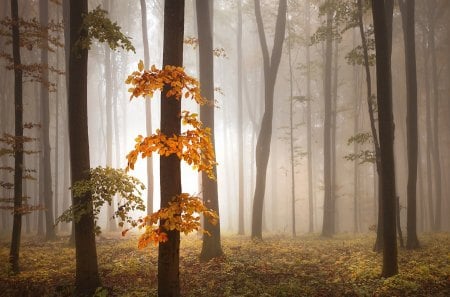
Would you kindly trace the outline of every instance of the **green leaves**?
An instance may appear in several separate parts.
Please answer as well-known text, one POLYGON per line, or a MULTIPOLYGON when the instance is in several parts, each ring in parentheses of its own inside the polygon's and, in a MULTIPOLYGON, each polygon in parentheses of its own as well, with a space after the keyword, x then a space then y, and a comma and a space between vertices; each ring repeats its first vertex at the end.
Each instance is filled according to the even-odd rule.
MULTIPOLYGON (((95 222, 97 222, 101 207, 106 203, 112 205, 114 196, 118 195, 119 199, 117 205, 117 209, 114 213, 114 217, 120 218, 119 226, 123 226, 124 223, 128 223, 134 228, 138 223, 131 217, 129 213, 135 210, 145 211, 145 207, 141 195, 141 191, 145 189, 144 184, 134 177, 126 174, 123 169, 117 169, 109 167, 97 167, 90 170, 90 179, 75 183, 71 188, 74 197, 81 197, 89 192, 92 194, 93 210, 87 205, 82 205, 76 208, 72 206, 61 214, 61 216, 57 218, 56 223, 63 222, 69 222, 73 220, 78 221, 82 215, 93 211, 95 222)), ((98 233, 101 231, 98 227, 98 233)))
POLYGON ((130 40, 130 38, 125 35, 120 31, 121 27, 116 22, 112 22, 108 17, 108 12, 98 6, 83 17, 82 31, 87 32, 86 36, 82 34, 81 38, 77 41, 73 50, 77 55, 82 48, 88 50, 91 48, 92 40, 95 39, 100 43, 107 42, 109 46, 112 50, 116 50, 119 47, 127 51, 133 51, 135 54, 135 49, 130 40))

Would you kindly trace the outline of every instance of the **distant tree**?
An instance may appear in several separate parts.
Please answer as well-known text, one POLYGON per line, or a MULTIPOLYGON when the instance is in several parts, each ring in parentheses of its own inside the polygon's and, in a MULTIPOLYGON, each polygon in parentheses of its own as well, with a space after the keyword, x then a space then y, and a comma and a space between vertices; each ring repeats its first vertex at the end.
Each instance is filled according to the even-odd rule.
POLYGON ((273 104, 274 90, 278 69, 280 63, 284 38, 286 22, 287 0, 279 0, 278 13, 276 23, 273 47, 271 57, 269 54, 262 17, 261 12, 260 0, 255 0, 255 13, 260 43, 263 57, 264 71, 264 97, 265 107, 256 147, 256 166, 257 170, 255 191, 254 195, 252 221, 252 238, 262 239, 262 223, 266 178, 267 166, 270 153, 270 148, 272 132, 273 108, 273 104))
POLYGON ((379 127, 381 167, 381 181, 383 212, 383 260, 382 277, 389 277, 398 273, 397 256, 396 231, 396 198, 395 177, 394 154, 393 148, 394 140, 394 126, 392 104, 392 82, 390 57, 391 53, 389 26, 392 15, 392 10, 388 8, 391 4, 384 1, 372 1, 372 11, 374 24, 376 56, 377 92, 377 97, 379 120, 379 127))
POLYGON ((409 249, 414 249, 419 247, 419 241, 417 237, 417 212, 416 201, 417 194, 416 190, 417 178, 418 146, 418 141, 417 88, 415 42, 415 0, 398 0, 401 11, 405 53, 407 112, 406 122, 407 124, 407 142, 408 164, 407 204, 407 240, 406 247, 409 249))
MULTIPOLYGON (((146 0, 140 0, 141 9, 142 27, 142 34, 144 50, 144 63, 145 67, 149 67, 150 60, 149 47, 148 34, 147 21, 147 17, 146 0)), ((153 212, 153 191, 154 187, 153 166, 153 158, 147 158, 147 213, 150 214, 153 212)), ((146 119, 146 130, 147 134, 152 134, 152 126, 151 103, 150 99, 145 101, 146 119)))
MULTIPOLYGON (((43 31, 43 39, 46 45, 42 46, 41 53, 41 64, 45 66, 42 70, 42 82, 40 88, 41 106, 40 104, 41 116, 41 136, 40 140, 41 144, 40 161, 42 165, 43 172, 40 172, 40 178, 42 180, 45 210, 45 234, 46 240, 52 240, 56 238, 54 226, 53 205, 52 179, 50 157, 50 118, 49 95, 49 88, 48 83, 49 79, 48 60, 48 29, 43 31)), ((48 28, 48 0, 39 0, 39 14, 40 24, 42 28, 48 28)))
MULTIPOLYGON (((206 98, 211 102, 214 102, 214 69, 213 34, 212 30, 213 26, 213 16, 212 14, 213 2, 206 0, 196 0, 196 9, 198 33, 200 74, 201 92, 202 96, 206 98)), ((202 251, 199 257, 203 260, 208 260, 223 255, 220 237, 220 222, 213 225, 206 219, 203 228, 211 234, 203 237, 202 251)), ((219 215, 219 207, 217 182, 208 178, 207 173, 202 171, 202 191, 203 201, 206 207, 213 210, 219 215)), ((204 125, 211 129, 211 138, 212 148, 215 154, 214 131, 214 107, 209 105, 204 105, 200 107, 200 119, 204 125)), ((215 166, 212 173, 217 176, 215 166)))

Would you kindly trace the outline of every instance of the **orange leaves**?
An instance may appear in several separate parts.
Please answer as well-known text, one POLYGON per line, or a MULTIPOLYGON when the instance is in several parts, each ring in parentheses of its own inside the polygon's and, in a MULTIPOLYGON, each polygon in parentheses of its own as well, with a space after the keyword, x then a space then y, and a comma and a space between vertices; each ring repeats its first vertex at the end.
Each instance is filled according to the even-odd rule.
POLYGON ((125 83, 133 85, 127 90, 131 93, 130 100, 134 97, 144 96, 148 96, 152 97, 155 91, 161 91, 165 86, 169 87, 167 93, 167 97, 179 100, 184 96, 184 98, 189 98, 196 101, 198 104, 203 105, 207 103, 207 99, 203 98, 200 93, 199 82, 185 73, 184 68, 167 65, 161 70, 158 69, 153 65, 150 70, 144 70, 144 65, 141 59, 138 65, 138 71, 135 71, 127 77, 125 83))
POLYGON ((203 214, 214 226, 218 221, 218 216, 216 212, 206 207, 200 199, 199 197, 191 196, 186 193, 182 193, 174 198, 166 208, 162 208, 156 212, 145 217, 142 224, 138 227, 145 228, 145 232, 140 236, 138 246, 139 248, 143 248, 149 245, 150 243, 156 245, 161 242, 166 242, 168 239, 166 231, 178 230, 186 235, 193 231, 201 231, 207 234, 210 234, 206 231, 201 229, 200 218, 199 214, 203 214))
POLYGON ((160 130, 156 130, 155 134, 145 137, 139 136, 134 140, 136 141, 135 148, 127 155, 128 163, 127 170, 133 169, 139 153, 143 158, 151 156, 153 152, 157 153, 162 156, 168 156, 172 154, 176 154, 180 160, 184 161, 190 165, 195 169, 206 172, 211 179, 215 179, 214 172, 214 166, 216 166, 214 149, 211 140, 211 132, 209 128, 203 128, 202 123, 197 119, 198 115, 194 113, 192 114, 187 111, 183 111, 181 116, 182 124, 191 126, 194 129, 189 129, 179 135, 174 135, 171 137, 164 135, 160 130))

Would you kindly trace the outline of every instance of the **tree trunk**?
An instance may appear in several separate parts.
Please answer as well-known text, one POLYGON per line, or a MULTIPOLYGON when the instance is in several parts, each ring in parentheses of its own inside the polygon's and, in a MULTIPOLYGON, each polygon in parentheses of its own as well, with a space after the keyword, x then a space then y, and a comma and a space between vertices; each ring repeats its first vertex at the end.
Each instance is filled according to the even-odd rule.
MULTIPOLYGON (((159 244, 158 268, 158 297, 175 297, 180 296, 179 261, 180 232, 177 230, 167 231, 168 238, 167 242, 159 244)), ((164 34, 163 57, 163 66, 170 65, 182 67, 183 63, 184 10, 185 0, 179 0, 177 1, 166 1, 164 8, 164 34)), ((174 153, 171 156, 160 156, 160 177, 161 199, 161 208, 167 207, 174 197, 181 194, 181 183, 180 160, 174 153)), ((181 130, 179 117, 181 110, 181 104, 179 100, 167 96, 167 87, 165 87, 161 96, 161 132, 165 135, 179 135, 181 130)), ((163 220, 160 224, 164 224, 163 220)))
POLYGON ((238 147, 239 185, 239 189, 238 196, 239 194, 238 217, 238 235, 245 235, 244 216, 244 160, 243 156, 244 152, 243 137, 243 107, 242 84, 243 77, 242 42, 242 0, 238 0, 238 11, 237 46, 237 69, 238 73, 237 78, 237 88, 238 111, 237 109, 238 117, 238 147))
POLYGON ((383 1, 372 1, 372 9, 374 24, 376 54, 377 94, 377 99, 379 119, 379 127, 381 167, 381 180, 383 219, 383 258, 382 277, 389 277, 398 273, 397 256, 396 231, 396 200, 395 177, 394 154, 393 146, 394 142, 394 126, 392 104, 392 91, 391 58, 389 20, 393 13, 386 8, 387 4, 383 1))
MULTIPOLYGON (((88 12, 88 5, 87 0, 81 0, 79 1, 70 1, 70 46, 71 52, 69 60, 69 99, 68 97, 70 155, 72 186, 75 182, 88 179, 90 166, 88 129, 87 112, 87 71, 88 53, 87 49, 76 48, 75 44, 82 36, 86 37, 87 33, 82 27, 82 16, 88 12)), ((79 220, 74 222, 76 257, 76 266, 75 295, 79 296, 88 295, 92 295, 100 284, 98 271, 97 256, 95 241, 94 224, 92 198, 91 194, 88 193, 80 197, 73 197, 73 204, 75 208, 87 208, 87 213, 81 214, 79 220)))
POLYGON ((281 57, 284 37, 286 20, 287 0, 279 0, 278 13, 275 30, 274 44, 271 57, 269 57, 269 53, 265 35, 261 13, 260 0, 255 0, 255 11, 256 19, 263 58, 265 87, 265 108, 258 138, 256 148, 256 166, 257 170, 256 177, 256 184, 253 205, 252 228, 252 238, 262 239, 262 221, 263 209, 266 181, 267 166, 270 153, 270 148, 272 132, 273 106, 274 89, 279 65, 281 57))
POLYGON ((433 99, 434 104, 433 109, 433 144, 432 149, 433 155, 435 190, 435 218, 433 226, 433 231, 441 231, 441 219, 442 197, 441 172, 441 163, 439 144, 439 99, 439 83, 436 52, 435 39, 435 21, 433 16, 430 12, 429 17, 429 21, 428 40, 431 57, 431 67, 433 99))
MULTIPOLYGON (((214 103, 214 72, 213 49, 213 17, 212 13, 213 3, 208 0, 196 0, 196 10, 198 30, 200 76, 201 90, 202 96, 214 103)), ((219 256, 223 255, 220 238, 220 221, 215 225, 211 224, 208 220, 204 220, 204 229, 210 232, 211 236, 203 235, 202 248, 200 258, 206 261, 219 256)), ((205 206, 216 211, 219 215, 219 207, 217 181, 209 179, 205 172, 202 172, 202 189, 203 199, 205 206)), ((204 126, 211 128, 211 140, 214 148, 215 147, 214 134, 214 106, 205 105, 200 107, 200 118, 204 126)), ((217 176, 216 168, 214 168, 214 175, 217 176)))
POLYGON ((12 43, 14 70, 14 80, 15 134, 14 161, 14 200, 13 223, 12 237, 11 242, 9 258, 9 262, 13 273, 19 273, 19 254, 22 223, 22 214, 20 210, 22 206, 22 195, 23 157, 23 92, 21 63, 20 46, 18 7, 18 0, 11 0, 11 17, 13 22, 12 29, 12 43))
MULTIPOLYGON (((43 66, 42 77, 43 82, 40 87, 41 107, 41 137, 40 141, 41 145, 41 158, 43 158, 43 172, 39 175, 44 179, 43 183, 44 189, 43 188, 45 211, 45 234, 46 240, 52 240, 56 238, 54 226, 53 205, 52 180, 51 172, 50 143, 50 123, 49 90, 47 84, 49 80, 48 63, 48 51, 45 45, 41 52, 41 62, 43 66)), ((39 11, 40 25, 44 28, 48 27, 48 1, 44 0, 39 0, 39 11)), ((45 29, 44 33, 44 42, 48 43, 48 38, 45 29)))
MULTIPOLYGON (((307 164, 308 172, 308 205, 309 217, 308 232, 310 233, 314 232, 314 220, 313 179, 312 166, 313 162, 312 157, 312 118, 311 103, 312 99, 311 88, 311 67, 310 50, 310 46, 306 44, 306 70, 307 90, 306 94, 307 102, 306 110, 307 116, 307 143, 308 165, 307 164)), ((306 9, 307 18, 305 35, 308 40, 310 37, 310 29, 311 25, 310 14, 310 0, 308 0, 306 4, 307 8, 306 9)))
POLYGON ((332 32, 333 12, 330 8, 327 13, 326 28, 327 33, 326 40, 326 46, 324 76, 324 103, 325 107, 324 122, 324 146, 323 150, 324 156, 324 196, 322 236, 327 237, 331 237, 334 233, 334 211, 332 197, 332 190, 331 183, 332 179, 331 172, 331 126, 332 114, 331 116, 332 94, 331 78, 332 72, 332 32))
MULTIPOLYGON (((142 34, 144 50, 144 62, 145 68, 150 67, 149 45, 148 38, 147 19, 146 0, 140 0, 142 21, 142 34)), ((153 165, 153 158, 146 158, 147 162, 147 214, 153 213, 153 192, 154 188, 153 165)), ((146 98, 145 102, 146 120, 146 129, 147 135, 152 135, 152 124, 151 103, 150 98, 146 98)))
POLYGON ((407 116, 406 120, 407 130, 407 146, 408 168, 407 197, 407 240, 406 247, 409 249, 414 249, 419 247, 419 242, 417 236, 417 221, 416 198, 418 148, 417 91, 416 63, 415 44, 415 0, 399 0, 400 7, 402 18, 402 22, 405 52, 406 78, 407 116))

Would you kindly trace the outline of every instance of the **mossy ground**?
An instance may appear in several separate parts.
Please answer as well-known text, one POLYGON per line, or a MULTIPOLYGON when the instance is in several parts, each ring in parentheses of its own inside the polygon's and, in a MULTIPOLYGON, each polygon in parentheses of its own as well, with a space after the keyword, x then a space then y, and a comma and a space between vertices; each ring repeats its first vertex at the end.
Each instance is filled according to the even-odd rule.
MULTIPOLYGON (((261 242, 255 242, 245 236, 224 236, 222 241, 225 256, 205 263, 199 261, 198 256, 201 249, 201 241, 196 235, 182 237, 181 256, 181 280, 182 296, 358 296, 450 296, 450 234, 420 235, 422 248, 412 251, 399 249, 399 275, 388 279, 381 278, 381 254, 372 252, 374 235, 360 235, 355 237, 348 235, 339 235, 332 239, 324 239, 314 235, 292 238, 280 236, 268 236, 261 242)), ((73 249, 67 246, 67 236, 56 241, 47 243, 34 238, 24 238, 21 248, 21 274, 14 276, 10 275, 7 266, 9 245, 5 238, 0 244, 0 296, 70 296, 73 289, 75 255, 73 249)), ((157 264, 157 249, 153 247, 142 250, 137 250, 137 236, 121 237, 106 233, 98 242, 98 258, 100 273, 103 285, 110 292, 105 296, 156 296, 157 264)))

